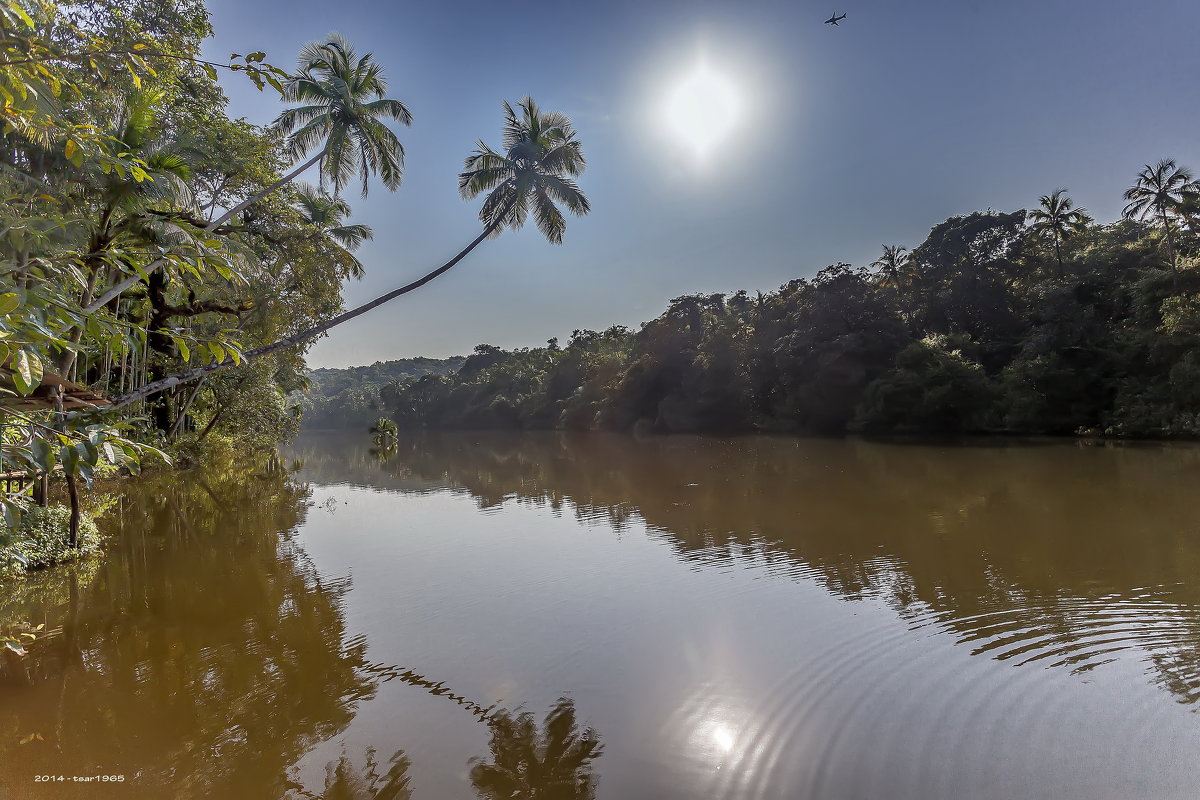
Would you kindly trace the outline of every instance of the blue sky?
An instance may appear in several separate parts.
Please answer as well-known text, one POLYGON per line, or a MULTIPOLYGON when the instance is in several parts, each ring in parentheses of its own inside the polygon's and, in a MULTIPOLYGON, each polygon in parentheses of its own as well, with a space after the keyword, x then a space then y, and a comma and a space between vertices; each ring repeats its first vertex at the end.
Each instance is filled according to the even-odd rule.
MULTIPOLYGON (((590 165, 580 181, 593 203, 591 215, 570 221, 563 246, 548 246, 532 227, 485 243, 442 279, 335 330, 312 349, 313 366, 348 366, 407 356, 462 354, 484 341, 506 347, 535 346, 572 330, 642 322, 659 314, 670 298, 686 293, 769 289, 835 262, 869 263, 884 243, 914 246, 945 217, 977 210, 1031 207, 1039 196, 1061 186, 1103 222, 1119 216, 1122 193, 1143 163, 1169 156, 1200 170, 1200 104, 1195 103, 1200 5, 1193 0, 861 0, 530 4, 209 0, 216 34, 209 55, 265 50, 271 62, 290 68, 301 45, 337 30, 386 66, 391 92, 414 112, 414 126, 398 130, 408 155, 404 185, 393 195, 377 184, 365 201, 352 194, 356 220, 373 225, 377 237, 359 252, 368 276, 346 287, 348 306, 363 301, 436 267, 478 233, 477 207, 458 198, 456 176, 477 137, 498 145, 501 101, 530 94, 545 108, 563 111, 574 119, 590 165), (729 134, 702 161, 661 119, 672 86, 689 73, 701 53, 737 90, 741 110, 729 134), (834 11, 849 14, 837 29, 821 23, 834 11)), ((235 79, 225 81, 235 113, 266 124, 281 110, 278 100, 235 79)))

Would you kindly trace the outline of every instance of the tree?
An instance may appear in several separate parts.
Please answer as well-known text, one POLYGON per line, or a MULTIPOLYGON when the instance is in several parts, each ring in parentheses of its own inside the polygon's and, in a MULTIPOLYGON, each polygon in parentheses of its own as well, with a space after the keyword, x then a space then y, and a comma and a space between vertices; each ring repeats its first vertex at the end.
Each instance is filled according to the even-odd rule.
POLYGON ((243 358, 256 358, 306 342, 335 327, 430 282, 456 265, 484 240, 507 228, 520 229, 531 212, 539 229, 551 243, 561 244, 566 222, 556 204, 560 203, 578 217, 589 212, 590 203, 572 178, 584 172, 586 164, 580 143, 569 119, 560 112, 542 112, 528 96, 519 105, 520 115, 505 101, 504 154, 497 153, 481 141, 465 162, 465 171, 459 175, 460 192, 466 200, 488 192, 478 216, 486 227, 476 238, 445 264, 412 282, 324 322, 242 355, 238 354, 152 382, 113 401, 114 407, 121 407, 211 373, 239 365, 243 358))
MULTIPOLYGON (((357 173, 362 179, 362 195, 367 195, 370 176, 377 173, 390 191, 400 187, 405 150, 394 133, 381 121, 386 117, 410 126, 413 117, 402 101, 386 98, 387 81, 371 54, 359 57, 349 42, 335 33, 324 42, 307 44, 299 54, 299 72, 282 88, 285 100, 305 104, 281 112, 273 127, 288 135, 288 153, 297 162, 321 144, 318 152, 267 187, 235 205, 203 227, 206 232, 216 231, 221 224, 291 181, 320 161, 322 182, 331 181, 335 194, 357 173)), ((135 271, 85 308, 86 313, 94 313, 142 279, 142 275, 135 271)), ((146 275, 161 267, 167 258, 158 258, 142 270, 146 275)))
POLYGON ((964 332, 983 348, 996 351, 985 362, 1005 357, 1024 326, 1015 289, 1015 278, 1021 274, 1021 252, 1027 241, 1024 210, 1005 213, 990 210, 951 218, 934 226, 926 240, 912 251, 910 259, 920 277, 913 289, 917 295, 910 300, 919 312, 913 324, 922 326, 925 332, 952 334, 964 332))
POLYGON ((1053 192, 1040 198, 1040 207, 1030 212, 1028 218, 1031 222, 1031 228, 1035 235, 1049 237, 1053 244, 1057 266, 1056 277, 1062 277, 1062 258, 1061 247, 1064 242, 1084 231, 1091 220, 1085 208, 1074 208, 1074 202, 1066 193, 1066 189, 1058 189, 1053 192))
POLYGON ((335 246, 334 254, 349 276, 360 279, 364 274, 363 266, 353 254, 363 242, 373 239, 373 231, 369 226, 362 224, 347 224, 344 219, 352 212, 349 205, 342 197, 332 196, 309 185, 302 184, 297 187, 296 206, 305 223, 315 228, 314 237, 327 237, 335 246))
MULTIPOLYGON (((186 226, 174 220, 186 217, 193 206, 193 196, 187 184, 190 169, 178 143, 164 134, 161 116, 162 92, 137 91, 120 105, 112 138, 126 152, 136 156, 143 164, 145 176, 101 169, 101 165, 88 163, 85 179, 97 193, 94 224, 82 260, 85 268, 86 284, 80 299, 80 306, 90 305, 102 276, 119 267, 125 257, 121 250, 151 249, 161 245, 178 245, 189 237, 186 226)), ((68 376, 76 360, 83 329, 79 325, 68 337, 71 346, 64 348, 59 360, 59 371, 68 376)))
POLYGON ((1153 166, 1147 164, 1138 175, 1136 183, 1123 194, 1127 203, 1122 214, 1127 218, 1143 220, 1155 215, 1163 228, 1168 251, 1168 258, 1173 272, 1177 271, 1172 225, 1172 217, 1177 216, 1183 208, 1195 202, 1200 193, 1200 189, 1190 170, 1178 166, 1173 159, 1163 159, 1153 166))
POLYGON ((498 154, 480 139, 477 149, 467 159, 459 183, 462 198, 470 200, 486 192, 487 196, 478 216, 490 229, 488 235, 498 234, 504 227, 519 229, 532 211, 536 225, 552 244, 561 244, 566 222, 556 204, 564 205, 573 215, 581 216, 589 212, 590 204, 573 179, 584 171, 586 164, 581 147, 569 118, 559 112, 542 112, 528 95, 519 105, 520 115, 507 101, 503 105, 506 116, 501 139, 506 152, 498 154))
POLYGON ((897 288, 907 276, 907 268, 910 260, 906 248, 892 245, 884 245, 884 250, 882 256, 870 264, 877 269, 881 285, 897 288))
POLYGON ((320 144, 321 148, 301 169, 323 160, 321 167, 322 185, 328 179, 337 195, 356 173, 362 179, 362 195, 367 196, 370 175, 378 174, 387 188, 394 191, 400 186, 403 171, 404 149, 397 137, 381 120, 389 118, 407 126, 412 123, 412 115, 402 101, 386 98, 387 84, 381 68, 369 53, 360 57, 346 39, 332 33, 325 42, 307 44, 300 53, 298 74, 285 85, 284 99, 304 104, 281 112, 273 126, 289 135, 289 153, 297 162, 320 144))
POLYGON ((938 433, 960 433, 981 429, 991 397, 991 385, 981 366, 967 358, 951 341, 952 337, 932 336, 908 346, 896 356, 893 367, 868 385, 857 408, 853 427, 867 432, 938 433))

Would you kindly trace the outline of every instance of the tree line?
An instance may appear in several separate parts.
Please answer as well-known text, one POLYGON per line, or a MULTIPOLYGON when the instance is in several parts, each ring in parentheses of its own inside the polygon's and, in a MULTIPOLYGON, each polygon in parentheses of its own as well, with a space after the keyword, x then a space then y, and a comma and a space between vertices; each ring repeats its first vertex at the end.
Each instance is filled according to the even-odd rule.
POLYGON ((940 222, 917 247, 885 246, 878 260, 862 268, 840 263, 766 293, 688 295, 673 299, 662 315, 633 330, 618 325, 603 331, 575 330, 565 344, 508 351, 481 344, 453 376, 430 375, 382 387, 383 403, 400 426, 439 428, 542 428, 679 431, 792 431, 816 434, 959 434, 963 433, 1086 434, 1138 437, 1194 436, 1200 431, 1200 189, 1189 170, 1166 159, 1132 176, 1123 217, 1109 224, 1098 224, 1061 189, 1043 196, 1034 210, 974 212, 940 222))
POLYGON ((421 377, 426 374, 449 374, 458 369, 464 360, 460 357, 441 359, 417 357, 375 363, 371 365, 345 368, 321 368, 308 370, 309 386, 288 396, 287 401, 299 410, 302 427, 313 429, 352 428, 360 431, 377 420, 384 411, 379 388, 390 383, 421 377))

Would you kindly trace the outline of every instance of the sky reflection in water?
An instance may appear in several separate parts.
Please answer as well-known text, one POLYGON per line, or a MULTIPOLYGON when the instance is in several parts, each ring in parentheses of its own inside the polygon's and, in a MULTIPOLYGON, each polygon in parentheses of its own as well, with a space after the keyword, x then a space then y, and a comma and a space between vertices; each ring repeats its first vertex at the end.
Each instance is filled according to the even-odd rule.
POLYGON ((583 437, 467 433, 424 437, 380 455, 356 437, 306 436, 285 457, 303 464, 296 475, 209 476, 163 485, 125 499, 112 557, 79 573, 51 572, 0 604, 0 612, 64 626, 30 686, 0 688, 0 781, 48 797, 71 797, 71 788, 40 789, 19 777, 41 770, 112 771, 139 777, 121 787, 125 797, 462 797, 531 796, 536 784, 546 797, 1191 797, 1200 735, 1200 620, 1196 581, 1200 541, 1191 490, 1200 474, 1200 450, 1190 447, 926 446, 816 440, 583 437), (46 741, 16 744, 35 730, 46 741))

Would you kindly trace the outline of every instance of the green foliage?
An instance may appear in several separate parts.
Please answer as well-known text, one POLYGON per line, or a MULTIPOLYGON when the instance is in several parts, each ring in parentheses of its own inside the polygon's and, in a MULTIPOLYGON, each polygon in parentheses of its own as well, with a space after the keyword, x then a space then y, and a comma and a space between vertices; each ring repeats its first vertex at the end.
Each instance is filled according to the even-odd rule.
POLYGON ((913 251, 888 246, 871 273, 840 263, 767 294, 697 295, 675 298, 661 316, 633 331, 575 332, 567 345, 509 351, 481 344, 455 374, 400 381, 380 397, 393 419, 404 427, 549 428, 679 431, 771 430, 829 434, 848 432, 939 434, 994 432, 1063 434, 1092 433, 1135 437, 1200 436, 1200 238, 1176 231, 1177 271, 1166 270, 1161 253, 1163 230, 1134 220, 1098 225, 1060 191, 1043 197, 1041 212, 976 213, 940 222, 913 251))
MULTIPOLYGON (((287 184, 291 149, 278 132, 229 118, 216 70, 242 73, 260 88, 293 89, 326 75, 326 67, 312 60, 294 77, 268 64, 263 53, 233 54, 226 63, 196 57, 211 28, 202 2, 162 4, 131 0, 59 5, 41 0, 0 3, 0 137, 0 377, 0 469, 47 473, 59 468, 86 484, 102 465, 137 469, 140 459, 184 435, 196 441, 212 435, 236 438, 247 449, 269 448, 298 425, 284 398, 303 374, 303 346, 283 349, 253 366, 241 365, 241 351, 303 330, 341 310, 341 282, 362 273, 352 252, 371 232, 346 220, 351 210, 344 201, 287 184), (122 412, 106 413, 68 397, 57 411, 53 395, 61 377, 107 397, 129 393, 188 366, 229 362, 238 366, 219 378, 181 386, 122 412), (239 209, 235 217, 209 222, 223 209, 239 209)), ((28 496, 3 500, 10 527, 27 504, 28 496)), ((363 91, 382 91, 383 77, 375 67, 363 91)), ((390 133, 372 129, 370 135, 385 143, 390 133)))
POLYGON ((416 379, 426 374, 445 375, 455 371, 463 364, 464 358, 433 359, 420 357, 375 363, 369 366, 343 368, 321 368, 308 371, 306 375, 309 383, 305 388, 292 392, 287 400, 300 410, 302 427, 312 429, 344 428, 360 430, 376 420, 385 407, 383 399, 392 397, 401 383, 416 379))
POLYGON ((394 438, 398 432, 398 427, 393 420, 386 418, 380 418, 370 427, 369 432, 378 438, 394 438))
POLYGON ((11 574, 18 571, 43 567, 72 560, 99 549, 100 534, 90 514, 83 513, 80 528, 79 547, 71 548, 69 533, 70 509, 64 506, 34 507, 25 512, 16 528, 8 531, 12 541, 6 548, 0 548, 0 575, 11 574))
POLYGON ((855 418, 855 428, 867 432, 930 433, 959 433, 984 428, 992 391, 988 378, 979 364, 964 356, 961 349, 952 347, 944 337, 932 336, 908 346, 897 355, 894 366, 866 387, 855 418))
MULTIPOLYGON (((100 458, 134 468, 140 454, 172 445, 188 458, 209 451, 208 436, 234 440, 247 451, 267 450, 296 429, 303 407, 285 398, 306 386, 302 353, 326 330, 424 284, 449 269, 489 235, 520 226, 530 213, 550 242, 560 243, 566 225, 559 206, 576 215, 588 213, 588 201, 573 180, 586 165, 569 118, 541 110, 528 97, 515 109, 506 103, 502 154, 481 144, 458 179, 465 198, 487 193, 481 213, 486 229, 451 261, 418 280, 342 314, 341 283, 364 273, 353 252, 373 231, 348 220, 351 209, 339 192, 357 178, 365 195, 372 176, 394 191, 401 182, 404 150, 388 123, 411 124, 407 106, 389 97, 382 67, 337 34, 303 47, 295 75, 269 65, 259 50, 218 63, 196 57, 211 30, 202 0, 166 5, 140 0, 106 0, 80 5, 25 0, 2 6, 0 165, 0 355, 0 462, 44 475, 63 466, 73 505, 77 504, 76 477, 88 482, 100 458), (228 117, 217 67, 247 75, 259 89, 272 85, 289 105, 267 130, 228 117), (320 170, 320 189, 292 183, 313 165, 320 170), (115 396, 107 419, 96 394, 115 396)), ((377 412, 374 386, 346 407, 377 412)), ((499 401, 493 408, 503 418, 517 414, 499 401)), ((24 501, 4 501, 10 519, 24 501)))
POLYGON ((396 135, 382 122, 385 117, 409 126, 413 116, 401 101, 386 98, 387 83, 379 66, 370 54, 359 56, 349 42, 333 33, 326 41, 307 44, 299 54, 297 74, 289 79, 284 90, 285 99, 298 105, 281 113, 274 123, 275 127, 288 134, 288 154, 298 162, 320 144, 322 186, 328 181, 336 194, 356 176, 361 178, 362 195, 367 196, 369 176, 378 174, 387 188, 394 190, 401 184, 404 150, 396 135))
POLYGON ((459 177, 460 192, 466 200, 487 194, 478 216, 495 236, 505 228, 520 229, 531 213, 538 230, 553 244, 561 244, 566 224, 560 205, 578 217, 590 212, 590 203, 574 180, 587 167, 581 146, 570 119, 558 112, 543 112, 528 95, 514 108, 504 101, 505 121, 502 136, 503 152, 497 152, 481 141, 465 162, 464 171, 459 177))

